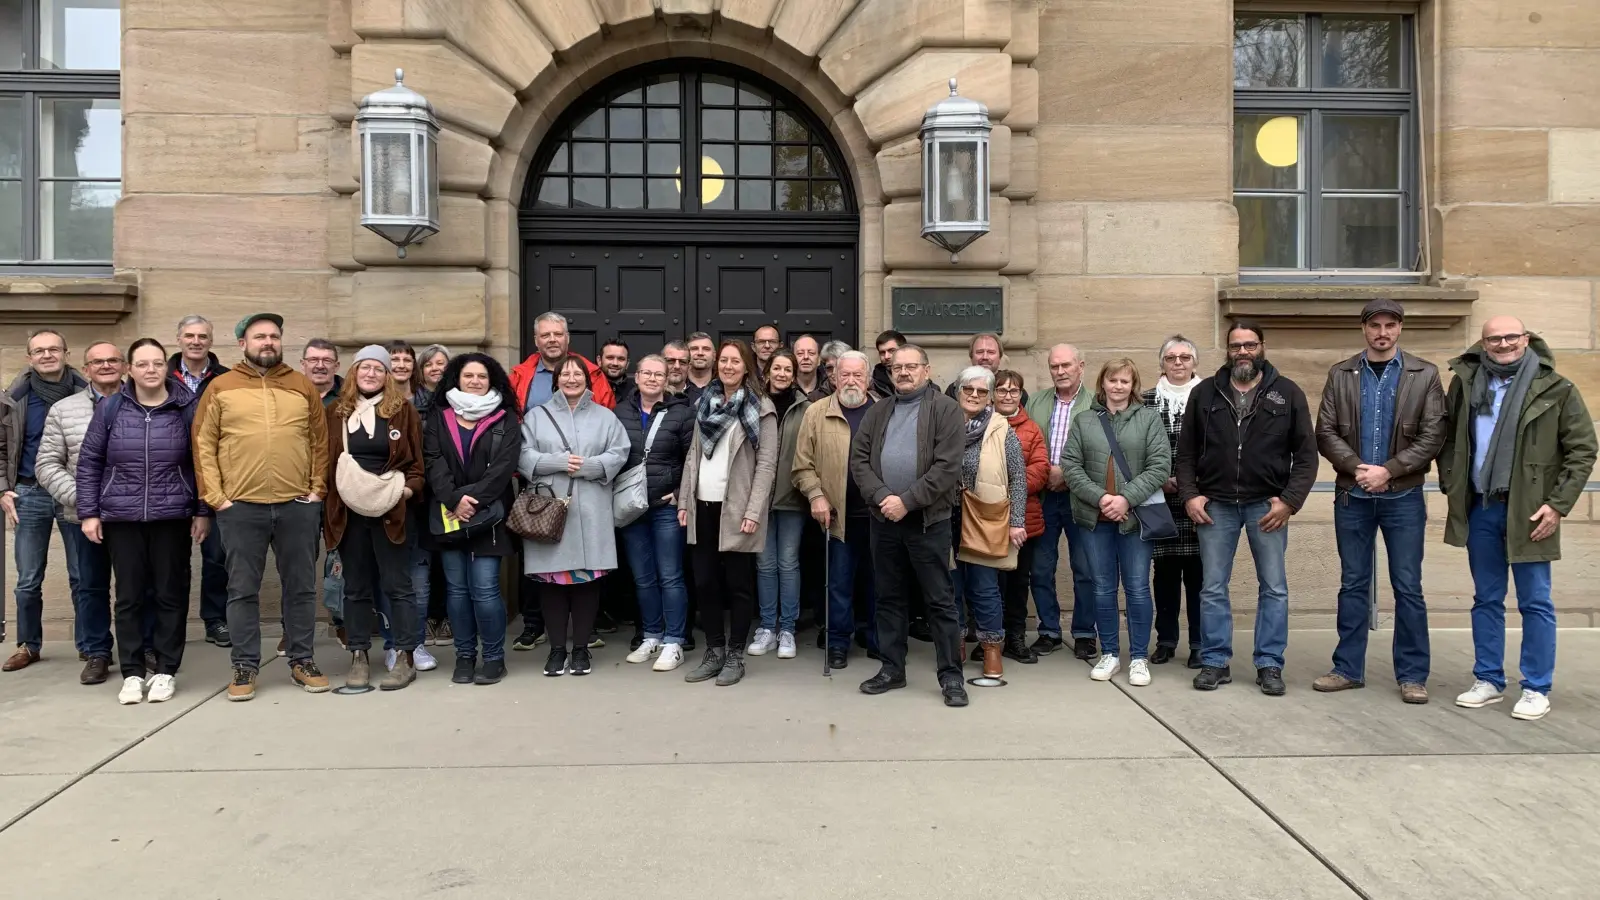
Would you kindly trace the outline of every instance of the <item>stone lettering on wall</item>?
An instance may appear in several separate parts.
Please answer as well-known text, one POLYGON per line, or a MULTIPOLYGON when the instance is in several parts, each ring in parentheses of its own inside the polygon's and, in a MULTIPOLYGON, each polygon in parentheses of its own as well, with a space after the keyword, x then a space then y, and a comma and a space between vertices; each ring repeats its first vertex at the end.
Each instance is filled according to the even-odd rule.
POLYGON ((952 286, 948 287, 894 287, 891 294, 892 320, 895 329, 907 334, 974 334, 984 332, 1000 333, 1003 325, 1002 304, 1002 289, 997 286, 952 286))

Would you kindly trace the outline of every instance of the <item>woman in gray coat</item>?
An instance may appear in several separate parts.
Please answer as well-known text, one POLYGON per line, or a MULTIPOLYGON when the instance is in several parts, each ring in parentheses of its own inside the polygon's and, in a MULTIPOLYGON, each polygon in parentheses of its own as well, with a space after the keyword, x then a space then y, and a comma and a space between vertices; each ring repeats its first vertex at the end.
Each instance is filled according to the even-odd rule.
POLYGON ((599 579, 618 567, 612 503, 612 482, 626 463, 630 445, 624 429, 612 412, 592 399, 590 373, 579 357, 567 356, 556 372, 557 391, 545 404, 525 414, 519 471, 530 484, 548 484, 557 498, 571 496, 561 540, 555 543, 523 541, 524 573, 543 583, 540 596, 551 649, 544 671, 545 676, 587 675, 592 667, 586 640, 592 631, 600 599, 599 579), (569 634, 575 642, 570 654, 566 646, 569 634))

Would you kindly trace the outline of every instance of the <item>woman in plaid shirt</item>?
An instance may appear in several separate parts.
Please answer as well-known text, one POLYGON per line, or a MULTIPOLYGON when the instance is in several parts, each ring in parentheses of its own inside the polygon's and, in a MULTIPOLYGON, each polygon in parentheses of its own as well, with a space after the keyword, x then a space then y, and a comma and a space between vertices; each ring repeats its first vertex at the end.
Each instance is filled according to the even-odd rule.
MULTIPOLYGON (((1202 567, 1196 530, 1178 497, 1175 477, 1167 480, 1164 490, 1177 527, 1177 536, 1157 543, 1154 549, 1154 600, 1156 611, 1157 646, 1150 660, 1152 664, 1163 664, 1174 658, 1179 640, 1178 613, 1183 596, 1187 593, 1187 615, 1189 644, 1188 669, 1200 668, 1200 593, 1202 585, 1202 567)), ((1143 394, 1143 403, 1158 410, 1165 425, 1174 454, 1183 423, 1185 409, 1190 392, 1199 381, 1196 375, 1198 355, 1195 345, 1180 334, 1164 342, 1160 354, 1161 377, 1156 386, 1143 394)))

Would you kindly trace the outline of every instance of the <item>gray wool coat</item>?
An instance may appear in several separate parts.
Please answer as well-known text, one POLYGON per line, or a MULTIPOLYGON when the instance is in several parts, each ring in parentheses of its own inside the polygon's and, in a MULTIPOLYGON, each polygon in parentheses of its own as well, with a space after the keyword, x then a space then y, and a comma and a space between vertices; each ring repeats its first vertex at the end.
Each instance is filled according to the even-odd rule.
MULTIPOLYGON (((759 448, 752 448, 748 440, 738 440, 731 460, 725 500, 722 506, 719 524, 719 552, 758 553, 765 548, 771 499, 775 484, 779 449, 779 432, 775 407, 769 398, 762 396, 759 417, 759 448), (740 531, 741 522, 745 517, 759 523, 755 534, 745 534, 740 531)), ((700 466, 704 461, 700 428, 696 422, 675 501, 679 509, 686 511, 687 544, 696 544, 696 491, 700 466)))
POLYGON ((523 541, 524 575, 581 570, 615 570, 618 564, 612 500, 612 484, 627 460, 630 444, 623 427, 611 410, 595 402, 587 391, 573 410, 559 391, 541 407, 526 411, 522 425, 523 444, 517 468, 528 484, 548 483, 558 498, 565 497, 570 482, 573 490, 562 540, 554 544, 523 541), (569 479, 567 472, 568 452, 551 421, 553 416, 573 453, 585 459, 575 478, 569 479))

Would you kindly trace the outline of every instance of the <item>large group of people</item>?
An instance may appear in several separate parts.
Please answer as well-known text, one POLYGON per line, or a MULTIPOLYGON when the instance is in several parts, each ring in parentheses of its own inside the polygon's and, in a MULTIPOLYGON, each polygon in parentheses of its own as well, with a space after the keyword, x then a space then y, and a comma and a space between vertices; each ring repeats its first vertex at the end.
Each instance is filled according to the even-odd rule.
POLYGON ((1562 521, 1579 499, 1596 458, 1596 436, 1585 402, 1539 338, 1511 317, 1489 318, 1478 343, 1452 361, 1448 394, 1435 365, 1400 348, 1405 309, 1378 299, 1361 314, 1365 349, 1331 368, 1314 418, 1303 389, 1271 364, 1261 325, 1231 322, 1222 367, 1205 377, 1196 343, 1176 335, 1160 348, 1153 387, 1131 357, 1106 359, 1088 382, 1085 357, 1068 343, 1048 350, 1049 384, 1028 392, 994 333, 971 339, 968 366, 941 392, 925 351, 894 330, 877 336, 876 360, 842 342, 759 327, 749 342, 697 332, 635 360, 626 342, 607 340, 594 362, 572 351, 566 319, 548 312, 534 322, 535 353, 508 372, 491 355, 397 342, 361 347, 343 373, 337 344, 310 339, 296 369, 284 362, 282 317, 256 312, 234 327, 242 361, 228 369, 213 352, 212 323, 197 315, 179 322, 174 354, 155 339, 88 345, 80 372, 55 329, 29 336, 27 369, 0 398, 0 507, 15 530, 17 649, 1 668, 22 671, 42 658, 42 587, 52 527, 64 540, 83 684, 105 683, 115 658, 122 704, 170 700, 185 651, 194 545, 201 553, 200 614, 206 641, 231 650, 230 701, 255 697, 262 660, 261 584, 270 547, 281 586, 282 655, 293 683, 313 694, 334 689, 316 662, 318 586, 347 666, 342 693, 402 690, 439 664, 428 647, 453 649, 453 683, 493 685, 508 676, 507 653, 547 645, 543 676, 584 676, 619 618, 635 623, 626 662, 728 687, 744 680, 749 657, 795 658, 809 626, 830 670, 847 668, 858 649, 880 666, 859 688, 874 696, 906 686, 909 639, 932 642, 936 681, 947 706, 968 705, 966 663, 979 665, 972 685, 1003 685, 1005 659, 1029 666, 1070 644, 1094 681, 1143 686, 1185 646, 1194 689, 1211 692, 1232 681, 1231 571, 1242 530, 1258 577, 1252 668, 1264 695, 1283 695, 1288 621, 1287 526, 1312 493, 1321 454, 1335 471, 1334 524, 1342 570, 1332 668, 1310 686, 1325 693, 1364 687, 1376 534, 1383 533, 1395 602, 1393 670, 1403 703, 1427 703, 1430 653, 1421 575, 1430 467, 1448 501, 1445 541, 1466 548, 1473 581, 1474 684, 1454 702, 1475 709, 1504 698, 1505 595, 1514 581, 1522 624, 1520 720, 1549 712, 1556 639, 1550 580, 1562 521), (515 556, 521 633, 510 646, 501 569, 515 556), (1072 590, 1064 628, 1057 571, 1072 590), (1026 641, 1030 597, 1037 617, 1035 640, 1026 641), (382 673, 369 657, 382 640, 382 673))

